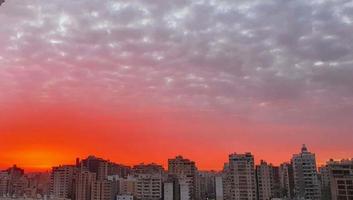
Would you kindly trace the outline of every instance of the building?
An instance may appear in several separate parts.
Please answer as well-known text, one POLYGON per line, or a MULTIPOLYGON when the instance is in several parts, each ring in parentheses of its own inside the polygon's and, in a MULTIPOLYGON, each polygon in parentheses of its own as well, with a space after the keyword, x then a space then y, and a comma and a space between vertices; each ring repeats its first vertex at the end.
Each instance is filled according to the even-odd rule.
POLYGON ((118 176, 122 178, 126 178, 130 173, 131 175, 131 167, 111 162, 111 161, 96 157, 91 155, 84 159, 80 162, 78 158, 77 160, 77 164, 75 164, 79 167, 84 168, 91 172, 96 174, 96 179, 99 180, 106 180, 108 176, 118 175, 118 176))
POLYGON ((101 158, 98 158, 94 156, 88 156, 87 158, 82 160, 81 163, 81 168, 84 168, 88 170, 88 171, 96 174, 96 179, 99 180, 104 180, 107 178, 109 170, 109 161, 105 160, 101 158))
POLYGON ((0 172, 0 197, 7 196, 9 192, 10 181, 10 177, 8 173, 6 172, 0 172))
POLYGON ((321 197, 321 192, 319 180, 317 171, 315 154, 309 152, 304 144, 300 153, 293 155, 292 160, 294 180, 294 191, 295 197, 313 200, 319 200, 321 197))
POLYGON ((325 167, 321 169, 322 175, 321 173, 322 179, 322 185, 327 186, 327 184, 329 184, 329 188, 325 188, 329 191, 325 191, 325 193, 330 195, 331 196, 325 197, 326 199, 339 200, 349 200, 353 199, 353 159, 349 160, 345 160, 337 161, 332 160, 328 161, 325 167), (328 180, 326 179, 329 178, 328 180))
POLYGON ((164 170, 162 166, 153 163, 151 164, 143 164, 135 165, 132 170, 134 176, 136 180, 134 195, 137 199, 146 200, 158 200, 163 198, 163 178, 164 170))
POLYGON ((137 199, 142 200, 161 200, 162 198, 162 175, 160 174, 139 174, 135 177, 137 177, 136 190, 136 194, 137 199))
POLYGON ((50 193, 56 198, 65 198, 70 199, 74 197, 74 190, 73 183, 75 172, 76 167, 72 165, 62 165, 64 166, 53 167, 52 170, 50 184, 50 193))
POLYGON ((119 164, 114 163, 112 162, 108 162, 108 176, 117 175, 122 178, 126 178, 130 173, 131 175, 131 167, 119 164))
POLYGON ((215 191, 215 180, 216 172, 214 171, 201 171, 198 173, 198 177, 200 188, 200 198, 203 199, 215 199, 216 196, 215 191))
POLYGON ((114 200, 117 194, 115 182, 116 184, 116 182, 108 180, 97 180, 92 183, 91 192, 91 200, 114 200))
POLYGON ((75 199, 78 200, 91 200, 91 188, 93 183, 96 179, 96 174, 88 171, 89 170, 83 169, 82 169, 76 174, 75 183, 76 184, 75 191, 75 199))
POLYGON ((215 176, 215 186, 216 200, 224 200, 223 195, 223 179, 222 175, 219 175, 215 176))
POLYGON ((164 174, 164 168, 160 165, 154 163, 148 164, 142 164, 144 163, 137 165, 133 166, 132 171, 135 174, 164 174))
POLYGON ((331 200, 332 196, 331 198, 330 174, 330 169, 328 165, 324 165, 324 166, 319 167, 319 177, 321 189, 321 199, 324 200, 331 200))
POLYGON ((163 199, 166 200, 180 200, 180 184, 178 176, 174 175, 168 175, 166 179, 163 184, 163 194, 164 192, 163 199))
POLYGON ((294 197, 294 184, 293 169, 292 165, 289 163, 282 163, 279 168, 279 173, 280 191, 280 196, 284 198, 289 198, 289 199, 294 197))
POLYGON ((233 178, 232 177, 230 172, 229 163, 225 163, 223 169, 222 174, 222 178, 223 194, 223 198, 224 200, 231 199, 231 182, 233 178))
POLYGON ((0 194, 6 195, 9 196, 20 197, 24 195, 26 188, 27 190, 28 181, 26 177, 24 175, 24 170, 14 165, 12 167, 0 172, 0 194))
POLYGON ((229 155, 229 162, 226 178, 228 182, 229 191, 225 191, 225 195, 224 198, 228 200, 256 200, 256 186, 255 173, 254 158, 251 153, 239 154, 236 153, 229 155))
POLYGON ((126 178, 119 178, 118 181, 118 194, 121 195, 132 195, 136 194, 136 192, 137 178, 133 176, 129 176, 126 178))
POLYGON ((260 165, 257 165, 256 168, 257 191, 258 200, 269 200, 273 198, 277 198, 280 197, 280 193, 279 186, 280 184, 278 172, 278 167, 274 167, 273 165, 261 160, 261 161, 260 165))
POLYGON ((189 195, 191 194, 190 190, 189 179, 186 178, 182 179, 184 178, 179 178, 179 182, 180 196, 180 200, 190 200, 193 198, 189 195))
POLYGON ((41 173, 33 173, 25 174, 26 180, 27 178, 27 183, 24 194, 26 198, 37 198, 38 195, 42 196, 44 195, 48 196, 49 194, 50 173, 43 172, 41 173))
POLYGON ((189 195, 190 199, 195 200, 199 200, 200 198, 200 187, 198 179, 198 171, 194 161, 192 161, 188 159, 186 159, 181 156, 176 156, 175 158, 171 159, 168 160, 168 174, 175 175, 176 175, 181 179, 182 179, 184 183, 185 180, 188 187, 189 195))
POLYGON ((164 182, 163 187, 163 200, 176 200, 175 195, 175 193, 178 192, 174 190, 176 189, 174 189, 176 184, 172 181, 168 181, 170 182, 164 182))

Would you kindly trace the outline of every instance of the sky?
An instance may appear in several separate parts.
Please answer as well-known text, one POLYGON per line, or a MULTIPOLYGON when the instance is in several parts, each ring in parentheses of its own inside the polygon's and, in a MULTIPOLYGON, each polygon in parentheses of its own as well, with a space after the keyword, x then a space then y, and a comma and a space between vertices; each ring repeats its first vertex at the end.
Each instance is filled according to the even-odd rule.
POLYGON ((83 157, 93 154, 116 162, 130 165, 142 162, 154 162, 166 165, 168 159, 180 154, 195 161, 200 169, 221 169, 229 154, 235 152, 252 152, 257 160, 263 159, 276 164, 290 160, 292 154, 299 152, 302 144, 307 144, 309 150, 316 153, 318 163, 322 164, 330 158, 353 158, 353 2, 349 0, 251 0, 94 0, 7 0, 0 8, 0 169, 15 164, 29 170, 43 170, 59 164, 72 163, 76 157, 83 157))

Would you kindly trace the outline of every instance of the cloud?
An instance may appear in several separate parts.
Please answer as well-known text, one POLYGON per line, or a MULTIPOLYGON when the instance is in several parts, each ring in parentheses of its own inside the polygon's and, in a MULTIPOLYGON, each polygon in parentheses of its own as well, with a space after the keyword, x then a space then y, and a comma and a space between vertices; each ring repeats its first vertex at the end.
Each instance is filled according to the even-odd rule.
POLYGON ((23 101, 54 102, 58 101, 99 102, 109 105, 152 107, 158 105, 174 109, 207 111, 219 114, 229 114, 257 120, 271 120, 275 121, 288 120, 300 121, 336 113, 335 118, 347 118, 345 114, 340 115, 342 108, 352 109, 353 67, 353 28, 353 4, 347 0, 326 1, 322 0, 310 1, 300 0, 292 1, 270 0, 239 1, 219 0, 177 0, 169 1, 159 0, 145 1, 141 0, 121 1, 99 0, 83 1, 12 0, 7 2, 0 9, 0 23, 5 25, 0 26, 0 90, 0 104, 5 105, 12 101, 23 101), (308 109, 314 104, 316 109, 308 109))

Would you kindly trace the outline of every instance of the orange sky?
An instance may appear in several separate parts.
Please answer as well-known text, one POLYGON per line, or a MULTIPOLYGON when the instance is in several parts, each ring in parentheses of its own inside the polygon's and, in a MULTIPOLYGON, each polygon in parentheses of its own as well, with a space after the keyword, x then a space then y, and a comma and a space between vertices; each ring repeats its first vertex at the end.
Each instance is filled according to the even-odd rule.
POLYGON ((145 0, 127 1, 102 0, 90 1, 8 0, 0 6, 0 170, 15 164, 28 170, 44 170, 53 165, 73 163, 76 157, 83 157, 93 154, 119 163, 131 165, 143 162, 154 162, 166 165, 167 159, 180 154, 196 162, 200 169, 221 169, 230 153, 251 151, 258 162, 261 158, 275 164, 289 160, 293 154, 299 152, 302 144, 306 143, 310 151, 315 152, 319 163, 323 163, 330 158, 353 158, 353 94, 352 89, 353 31, 351 21, 347 20, 353 6, 336 1, 323 1, 317 4, 310 1, 210 1, 189 1, 171 0, 149 1, 145 0))
POLYGON ((147 110, 143 113, 117 113, 105 111, 93 107, 67 106, 49 105, 45 106, 39 105, 19 105, 6 110, 6 115, 1 116, 0 130, 1 134, 0 159, 0 168, 4 168, 14 164, 31 171, 43 171, 54 165, 73 163, 76 157, 84 157, 90 155, 96 155, 119 163, 131 165, 143 162, 154 162, 166 165, 167 159, 180 154, 196 161, 199 169, 221 169, 229 153, 250 151, 254 153, 256 160, 263 159, 276 164, 289 160, 292 154, 298 152, 303 142, 309 141, 308 148, 317 154, 319 164, 330 158, 343 158, 351 156, 350 152, 336 146, 329 146, 329 140, 315 137, 317 128, 305 127, 293 127, 264 125, 259 123, 255 126, 247 121, 234 118, 231 124, 228 119, 216 118, 195 112, 191 115, 179 113, 155 111, 158 115, 148 114, 147 110))

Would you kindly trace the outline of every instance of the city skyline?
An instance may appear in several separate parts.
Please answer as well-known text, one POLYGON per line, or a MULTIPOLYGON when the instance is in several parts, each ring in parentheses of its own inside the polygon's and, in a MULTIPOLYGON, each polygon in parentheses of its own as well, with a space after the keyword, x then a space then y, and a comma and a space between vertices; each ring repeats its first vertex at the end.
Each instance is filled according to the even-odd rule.
MULTIPOLYGON (((93 157, 91 158, 97 158, 105 160, 128 167, 137 166, 141 164, 156 164, 162 166, 164 170, 168 169, 168 160, 173 157, 184 157, 184 155, 178 154, 166 158, 164 162, 160 162, 146 161, 134 163, 124 163, 119 161, 104 157, 91 154, 88 154, 87 156, 71 158, 71 162, 63 162, 54 164, 50 166, 46 166, 43 168, 27 168, 24 166, 18 165, 17 163, 13 163, 12 165, 0 167, 0 171, 8 168, 14 166, 21 168, 30 173, 37 172, 46 172, 51 171, 52 167, 71 165, 77 165, 77 161, 81 159, 93 157)), ((243 152, 236 152, 228 153, 225 157, 227 158, 231 155, 241 153, 245 153, 243 154, 249 153, 253 155, 254 159, 254 165, 260 165, 264 162, 269 164, 278 166, 285 163, 291 163, 292 156, 297 156, 296 152, 290 155, 287 160, 283 160, 276 163, 258 157, 250 151, 243 152)), ((224 164, 227 163, 227 159, 224 160, 222 166, 218 168, 198 168, 198 161, 192 158, 185 156, 185 157, 190 159, 194 161, 196 166, 198 170, 205 171, 216 171, 221 172, 224 168, 224 164)), ((331 158, 326 160, 322 162, 317 162, 317 169, 327 164, 328 162, 353 159, 353 157, 346 157, 344 158, 331 158)), ((305 144, 303 144, 302 148, 307 148, 305 144)), ((316 157, 318 156, 314 153, 316 157)))
POLYGON ((70 162, 74 157, 85 157, 92 154, 130 165, 147 162, 166 164, 166 158, 181 154, 198 162, 199 169, 221 169, 230 152, 253 152, 257 163, 261 159, 277 164, 289 159, 301 144, 308 144, 311 150, 317 154, 317 162, 323 164, 331 158, 336 159, 350 158, 353 154, 353 78, 353 4, 346 0, 298 0, 292 1, 270 0, 130 0, 0 0, 0 169, 16 164, 30 170, 41 170, 57 164, 70 162))
POLYGON ((167 167, 154 163, 143 163, 132 166, 127 166, 94 156, 90 156, 83 158, 76 158, 75 164, 61 164, 53 167, 50 171, 39 173, 27 173, 21 168, 15 165, 4 170, 0 170, 0 199, 15 199, 72 200, 197 200, 267 200, 271 199, 286 200, 300 200, 304 199, 319 200, 350 200, 353 196, 353 157, 341 160, 328 160, 325 164, 318 167, 315 154, 304 143, 299 151, 295 152, 288 162, 284 162, 279 165, 274 165, 263 160, 259 163, 255 163, 254 155, 250 152, 229 154, 222 170, 218 171, 207 171, 199 170, 195 161, 180 155, 169 158, 167 167))

